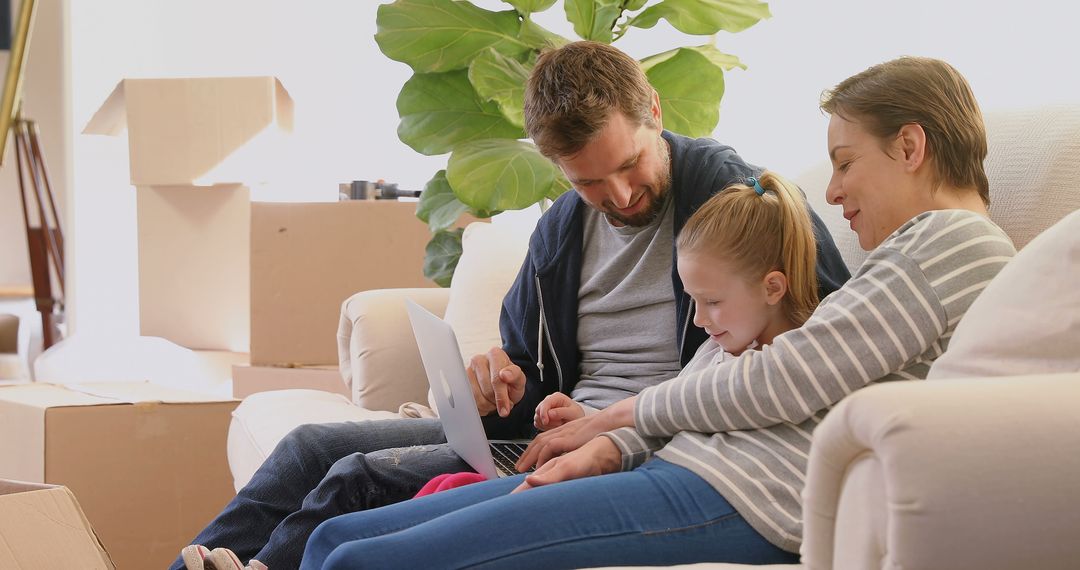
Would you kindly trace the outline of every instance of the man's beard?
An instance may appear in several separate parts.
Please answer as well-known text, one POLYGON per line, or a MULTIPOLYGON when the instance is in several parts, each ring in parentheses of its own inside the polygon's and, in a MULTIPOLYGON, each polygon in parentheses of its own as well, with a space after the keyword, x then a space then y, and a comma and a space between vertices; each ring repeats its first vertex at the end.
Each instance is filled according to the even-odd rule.
POLYGON ((654 184, 645 187, 639 200, 647 200, 642 210, 630 216, 620 215, 612 203, 605 200, 603 212, 610 222, 621 224, 625 226, 638 227, 648 226, 655 221, 663 209, 666 197, 671 186, 671 179, 670 152, 667 143, 662 136, 658 136, 658 151, 662 157, 660 169, 655 173, 654 184))

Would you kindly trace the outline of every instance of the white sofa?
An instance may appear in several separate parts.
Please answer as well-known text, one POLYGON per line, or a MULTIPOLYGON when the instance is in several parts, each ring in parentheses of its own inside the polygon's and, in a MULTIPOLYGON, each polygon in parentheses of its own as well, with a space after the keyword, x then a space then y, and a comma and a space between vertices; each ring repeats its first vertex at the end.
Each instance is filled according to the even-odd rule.
MULTIPOLYGON (((810 568, 949 568, 1080 567, 1080 372, 1065 375, 902 383, 872 387, 852 395, 832 412, 816 433, 805 497, 806 524, 803 563, 810 568)), ((411 298, 444 317, 456 328, 464 357, 498 344, 498 306, 524 255, 529 230, 476 223, 466 230, 462 260, 450 290, 410 289, 371 291, 357 294, 343 303, 339 345, 343 378, 352 386, 353 400, 321 391, 293 390, 252 395, 236 409, 229 437, 229 458, 238 490, 281 438, 296 425, 428 413, 423 405, 400 406, 407 402, 426 402, 427 384, 401 299, 411 298)), ((1020 248, 1067 213, 1080 208, 1080 106, 1057 106, 987 115, 990 152, 987 162, 992 198, 991 214, 1020 248)), ((831 168, 825 163, 796 179, 829 227, 848 265, 854 270, 865 256, 838 209, 824 204, 824 190, 831 168)))

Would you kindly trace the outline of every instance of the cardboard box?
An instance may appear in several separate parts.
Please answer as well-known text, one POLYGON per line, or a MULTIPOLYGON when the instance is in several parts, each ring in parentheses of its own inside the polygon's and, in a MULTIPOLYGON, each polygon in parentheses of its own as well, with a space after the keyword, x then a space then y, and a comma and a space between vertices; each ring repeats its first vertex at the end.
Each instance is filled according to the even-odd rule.
POLYGON ((78 496, 84 512, 119 568, 165 567, 234 495, 226 455, 226 439, 231 413, 238 403, 144 383, 105 383, 64 387, 39 383, 0 388, 0 477, 66 486, 78 496))
POLYGON ((249 344, 250 191, 240 183, 207 187, 175 186, 138 187, 137 191, 140 333, 145 336, 158 336, 189 348, 247 352, 249 344))
POLYGON ((0 550, 0 568, 21 569, 74 568, 93 570, 115 568, 112 562, 71 491, 66 487, 5 480, 0 480, 0 536, 4 545, 0 550))
POLYGON ((284 135, 293 129, 293 102, 281 83, 274 77, 219 77, 214 78, 156 79, 125 79, 120 82, 84 128, 83 134, 119 135, 126 126, 128 133, 131 183, 136 186, 165 185, 209 185, 219 183, 254 183, 267 181, 268 165, 282 158, 284 135))
POLYGON ((298 366, 338 363, 336 336, 342 303, 355 293, 371 289, 409 287, 435 287, 434 283, 423 276, 424 249, 431 236, 425 224, 415 217, 416 204, 411 202, 357 200, 334 203, 252 203, 251 242, 251 364, 298 366))
POLYGON ((284 163, 286 134, 293 129, 293 102, 279 81, 271 76, 173 79, 122 79, 82 131, 87 134, 118 135, 127 127, 131 183, 137 187, 139 259, 140 334, 147 336, 159 336, 190 348, 247 352, 249 343, 249 320, 250 193, 246 185, 272 180, 275 170, 270 166, 284 163))
POLYGON ((262 366, 234 365, 232 370, 233 398, 241 399, 258 392, 300 388, 326 391, 341 394, 351 399, 351 392, 345 384, 337 367, 333 366, 299 367, 294 368, 262 366))

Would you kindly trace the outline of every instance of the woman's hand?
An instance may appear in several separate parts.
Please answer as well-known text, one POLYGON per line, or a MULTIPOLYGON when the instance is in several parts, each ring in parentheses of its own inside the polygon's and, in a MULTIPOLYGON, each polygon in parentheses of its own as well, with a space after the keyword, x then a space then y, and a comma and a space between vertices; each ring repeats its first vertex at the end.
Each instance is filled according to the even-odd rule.
POLYGON ((600 435, 578 449, 547 462, 534 473, 528 475, 522 483, 512 491, 514 493, 549 484, 619 471, 621 466, 621 453, 610 438, 600 435))
POLYGON ((621 427, 634 425, 633 411, 637 396, 620 401, 596 414, 571 421, 563 425, 540 434, 529 445, 516 464, 518 472, 525 472, 533 467, 540 468, 551 459, 581 447, 600 434, 621 427))
POLYGON ((566 395, 559 391, 548 396, 537 406, 534 418, 534 426, 541 431, 559 427, 571 421, 585 416, 585 411, 579 404, 566 395))

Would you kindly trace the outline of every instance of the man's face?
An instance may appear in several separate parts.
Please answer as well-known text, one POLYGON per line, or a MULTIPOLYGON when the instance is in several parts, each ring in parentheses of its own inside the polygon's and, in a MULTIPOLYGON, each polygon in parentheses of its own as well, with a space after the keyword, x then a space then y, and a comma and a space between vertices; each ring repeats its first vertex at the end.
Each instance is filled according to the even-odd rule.
POLYGON ((562 170, 583 200, 593 208, 605 214, 611 224, 618 226, 644 226, 653 221, 661 209, 664 197, 671 187, 670 155, 668 146, 660 133, 657 109, 657 127, 637 126, 616 110, 599 134, 575 155, 559 159, 555 162, 562 170))

